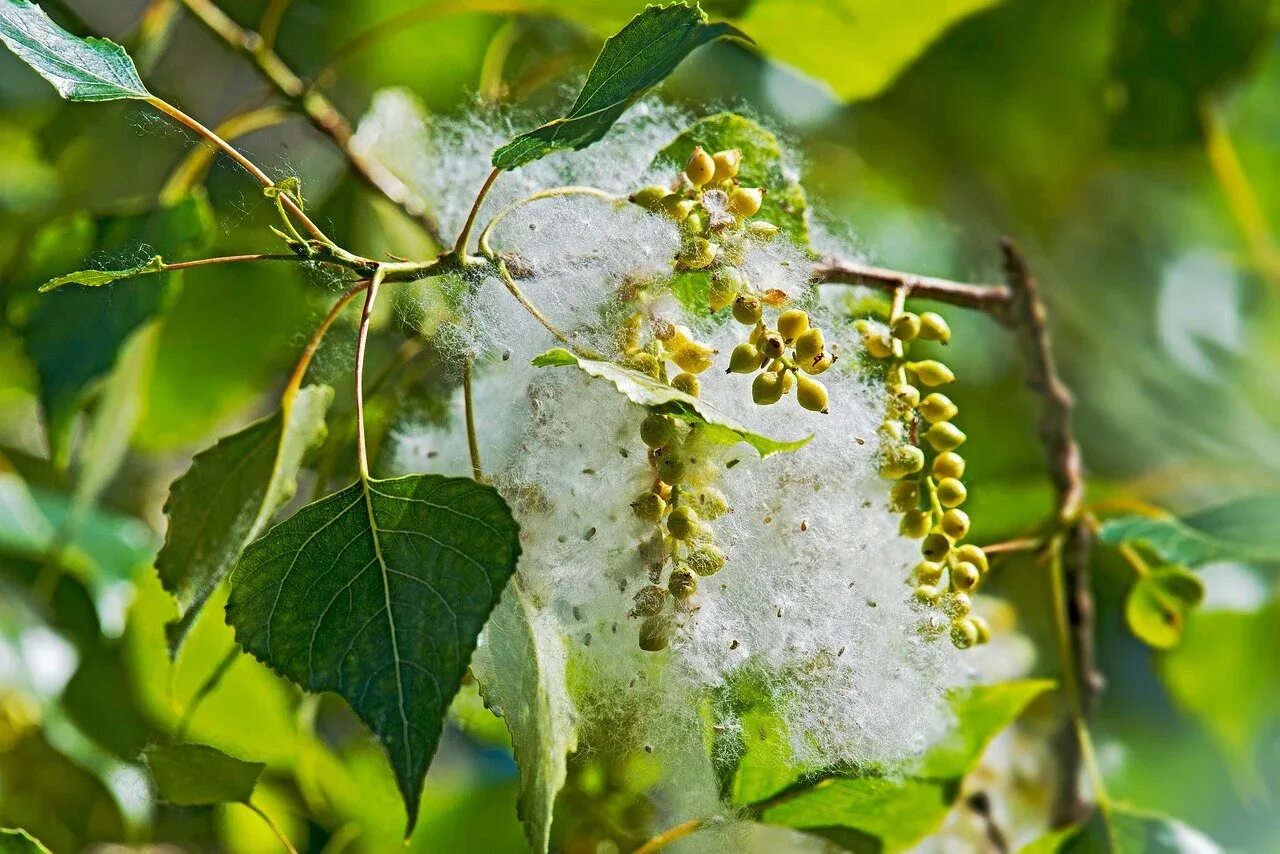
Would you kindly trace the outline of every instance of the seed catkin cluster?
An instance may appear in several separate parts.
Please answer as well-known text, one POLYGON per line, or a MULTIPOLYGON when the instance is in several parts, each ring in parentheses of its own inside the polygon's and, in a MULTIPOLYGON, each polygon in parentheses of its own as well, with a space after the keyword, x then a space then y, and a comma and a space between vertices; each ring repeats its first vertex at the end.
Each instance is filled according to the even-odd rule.
POLYGON ((897 298, 887 327, 864 320, 857 323, 866 351, 871 357, 888 362, 888 405, 881 431, 883 450, 881 475, 892 482, 890 507, 901 514, 900 533, 921 542, 922 560, 913 568, 911 581, 919 601, 938 604, 950 618, 950 637, 957 647, 966 648, 989 641, 991 630, 984 619, 972 613, 971 596, 988 569, 988 558, 980 547, 962 542, 970 531, 970 517, 961 507, 968 495, 963 480, 965 460, 957 451, 967 436, 953 421, 959 409, 943 392, 931 390, 956 380, 947 365, 935 360, 910 361, 906 355, 911 344, 918 339, 948 344, 952 333, 944 318, 933 312, 916 313, 905 311, 897 298))

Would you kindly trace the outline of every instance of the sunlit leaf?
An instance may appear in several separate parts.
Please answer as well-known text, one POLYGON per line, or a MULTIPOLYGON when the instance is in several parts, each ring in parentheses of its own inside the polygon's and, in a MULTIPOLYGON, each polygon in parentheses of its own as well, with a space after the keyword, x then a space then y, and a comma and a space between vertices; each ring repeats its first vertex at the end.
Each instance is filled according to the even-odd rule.
POLYGON ((50 854, 49 849, 25 831, 20 829, 0 828, 0 854, 50 854))
POLYGON ((123 99, 146 99, 152 97, 141 81, 132 60, 121 46, 105 39, 76 37, 56 25, 41 8, 28 0, 0 0, 0 39, 21 59, 54 86, 63 98, 74 101, 103 101, 123 99))
POLYGON ((576 100, 566 115, 518 136, 495 152, 492 161, 495 168, 514 169, 559 150, 584 148, 601 139, 624 112, 650 89, 667 77, 697 47, 723 36, 747 38, 741 31, 726 23, 711 24, 699 7, 674 3, 667 6, 652 6, 638 15, 619 32, 606 41, 576 100))
POLYGON ((518 809, 530 847, 536 852, 545 852, 549 845, 554 802, 567 777, 567 757, 577 747, 578 737, 565 675, 565 652, 558 637, 540 638, 534 625, 535 609, 516 579, 508 587, 486 626, 483 645, 476 652, 471 666, 488 706, 502 717, 508 728, 521 779, 518 809))
POLYGON ((1177 644, 1182 634, 1188 612, 1200 603, 1204 596, 1204 584, 1198 576, 1179 566, 1164 566, 1153 569, 1136 580, 1126 599, 1125 614, 1127 624, 1136 637, 1155 649, 1170 649, 1177 644))
POLYGON ((1180 518, 1168 517, 1125 516, 1108 520, 1102 527, 1101 539, 1108 543, 1137 542, 1149 547, 1167 561, 1193 567, 1216 561, 1280 562, 1280 539, 1275 536, 1276 524, 1280 516, 1280 494, 1271 493, 1250 497, 1197 512, 1180 518))
POLYGON ((538 367, 576 366, 588 375, 609 381, 629 400, 652 411, 670 415, 690 423, 706 425, 712 438, 726 443, 747 442, 763 457, 780 452, 790 452, 802 448, 812 437, 791 441, 780 441, 755 433, 704 401, 679 391, 651 377, 606 361, 598 361, 580 357, 562 348, 555 348, 536 357, 532 363, 538 367))
POLYGON ((520 550, 517 525, 497 491, 468 479, 415 475, 391 480, 363 480, 303 508, 250 545, 233 571, 227 617, 242 647, 281 674, 309 691, 335 691, 345 698, 386 749, 407 808, 409 830, 416 821, 423 779, 440 737, 444 715, 460 685, 479 633, 513 572, 520 550))
POLYGON ((1172 818, 1113 803, 1105 808, 1097 808, 1087 822, 1075 831, 1056 831, 1022 848, 1020 854, 1212 854, 1221 850, 1217 844, 1189 826, 1172 818))
POLYGON ((264 531, 274 515, 293 497, 303 457, 325 440, 325 414, 334 396, 331 387, 315 385, 302 389, 277 412, 220 441, 194 458, 190 469, 172 485, 165 511, 170 518, 165 543, 156 559, 156 568, 165 587, 178 599, 181 616, 170 632, 171 649, 175 653, 215 587, 222 581, 246 546, 264 531))
POLYGON ((259 779, 266 766, 259 762, 250 762, 238 759, 207 745, 195 744, 175 744, 149 749, 145 756, 160 797, 164 800, 179 806, 203 806, 224 803, 247 803, 251 797, 259 779))

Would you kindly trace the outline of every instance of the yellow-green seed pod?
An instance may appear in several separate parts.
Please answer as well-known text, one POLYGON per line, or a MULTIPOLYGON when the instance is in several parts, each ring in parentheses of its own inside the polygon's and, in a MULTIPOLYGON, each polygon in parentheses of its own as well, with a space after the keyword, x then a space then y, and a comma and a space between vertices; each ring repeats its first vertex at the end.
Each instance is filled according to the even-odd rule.
POLYGON ((945 365, 935 360, 925 360, 918 362, 908 362, 905 367, 915 374, 923 385, 933 387, 950 383, 956 380, 953 372, 945 365))
POLYGON ((702 235, 705 231, 705 222, 701 214, 694 210, 680 222, 680 228, 685 234, 692 235, 702 235))
MULTIPOLYGON (((816 327, 811 327, 796 337, 794 345, 795 359, 800 363, 811 362, 821 356, 825 349, 825 340, 822 330, 816 327)), ((781 328, 781 318, 779 324, 781 328)))
POLYGON ((942 479, 949 478, 962 478, 966 467, 965 460, 957 453, 949 451, 936 455, 931 470, 934 477, 942 479))
POLYGON ((802 375, 798 377, 797 400, 803 409, 826 414, 828 410, 828 391, 820 381, 802 375))
POLYGON ((650 353, 641 351, 627 355, 625 362, 626 366, 640 373, 656 378, 660 375, 662 368, 662 363, 657 357, 650 353))
POLYGON ((989 569, 989 562, 987 556, 981 547, 974 544, 965 544, 958 547, 956 553, 957 560, 971 563, 977 568, 980 574, 985 575, 989 569))
POLYGON ((700 526, 700 521, 697 513, 693 508, 685 504, 680 504, 671 511, 667 518, 667 528, 669 533, 678 540, 687 541, 695 538, 700 526))
POLYGON ((669 193, 658 202, 658 210, 678 222, 684 220, 694 210, 697 205, 695 201, 683 198, 679 193, 669 193))
POLYGON ((954 508, 963 504, 967 496, 967 489, 961 481, 955 478, 945 478, 938 482, 936 490, 937 496, 941 504, 947 508, 954 508))
POLYGON ((777 330, 786 341, 793 341, 809 329, 809 319, 807 313, 798 309, 789 309, 782 312, 778 317, 777 330))
POLYGON ((790 392, 794 386, 796 381, 795 376, 792 372, 785 370, 781 370, 781 375, 782 393, 784 396, 790 392))
POLYGON ((752 294, 740 294, 733 303, 733 317, 740 323, 747 325, 754 325, 758 323, 762 314, 762 304, 760 298, 752 294))
POLYGON ((723 266, 718 268, 713 272, 709 288, 708 298, 709 308, 713 313, 721 310, 732 303, 740 293, 747 289, 748 285, 747 279, 738 268, 730 266, 723 266))
POLYGON ((703 543, 690 550, 686 558, 689 568, 701 576, 710 576, 722 569, 726 561, 724 553, 714 545, 707 543, 703 543))
POLYGON ((643 620, 639 633, 639 645, 642 650, 650 652, 656 652, 665 649, 669 644, 674 631, 674 626, 671 620, 661 616, 652 616, 643 620))
POLYGON ((671 358, 683 371, 693 374, 699 374, 709 369, 713 363, 713 358, 716 352, 712 347, 698 342, 691 342, 671 353, 671 358))
POLYGON ((951 640, 958 649, 967 649, 975 645, 978 641, 978 630, 972 619, 967 618, 953 621, 951 627, 951 640))
POLYGON ((752 397, 754 402, 759 405, 770 405, 779 401, 783 395, 785 387, 782 373, 774 371, 763 371, 756 376, 752 384, 752 397))
POLYGON ((628 199, 633 203, 647 210, 653 211, 657 209, 662 201, 669 194, 669 189, 656 185, 649 185, 631 194, 628 199))
MULTIPOLYGON (((907 434, 905 425, 902 421, 892 418, 888 418, 882 422, 878 429, 879 434, 888 441, 897 442, 903 441, 907 434)), ((923 460, 923 451, 920 456, 923 460)))
POLYGON ((953 586, 957 591, 968 592, 975 588, 980 578, 980 572, 975 565, 966 561, 956 562, 950 573, 950 579, 953 586))
POLYGON ((923 417, 931 423, 936 423, 950 421, 958 412, 958 407, 946 396, 937 392, 933 392, 925 397, 920 404, 920 411, 923 417))
POLYGON ((879 359, 889 359, 893 354, 892 346, 883 333, 877 330, 870 330, 863 335, 862 342, 865 349, 872 358, 879 359))
POLYGON ((899 405, 909 411, 914 409, 920 403, 920 393, 913 385, 902 383, 892 386, 889 391, 892 397, 899 405))
POLYGON ((697 377, 691 373, 683 372, 673 377, 670 383, 672 387, 693 397, 698 397, 700 392, 700 383, 697 377))
POLYGON ((729 193, 728 200, 726 206, 730 213, 741 218, 753 216, 758 212, 762 204, 763 190, 758 188, 751 188, 737 187, 729 193))
POLYGON ((819 375, 825 372, 834 362, 836 358, 834 354, 830 353, 825 353, 820 356, 810 361, 804 361, 800 363, 801 369, 806 373, 813 375, 819 375))
POLYGON ((943 564, 937 562, 925 561, 918 562, 913 570, 912 575, 917 584, 937 585, 941 579, 944 568, 943 564))
POLYGON ((921 539, 928 534, 930 523, 929 514, 922 510, 914 509, 906 512, 900 521, 899 532, 902 536, 912 539, 921 539))
POLYGON ((762 355, 754 345, 745 342, 736 346, 731 354, 727 372, 742 374, 754 373, 760 369, 762 361, 762 355))
POLYGON ((689 269, 703 269, 710 266, 715 260, 719 247, 714 243, 702 237, 695 237, 684 246, 678 256, 679 262, 689 269))
POLYGON ((709 520, 720 518, 730 511, 726 496, 718 489, 711 486, 704 486, 694 493, 691 500, 701 518, 709 520))
POLYGON ((713 155, 714 173, 711 181, 715 184, 720 184, 733 179, 738 175, 742 156, 740 149, 735 148, 717 152, 713 155))
POLYGON ((914 595, 917 600, 923 603, 931 603, 937 601, 942 592, 936 586, 929 584, 921 584, 916 587, 914 591, 914 595))
POLYGON ((991 639, 991 631, 989 623, 983 618, 979 616, 974 615, 969 618, 974 625, 977 631, 977 644, 981 645, 988 643, 991 639))
POLYGON ((785 353, 785 344, 783 336, 779 333, 775 331, 767 331, 760 339, 757 346, 763 356, 770 359, 776 359, 785 353))
POLYGON ((755 239, 764 241, 771 240, 779 234, 781 229, 775 224, 762 220, 754 220, 746 224, 746 231, 748 235, 755 239))
POLYGON ((890 327, 892 336, 901 341, 908 343, 915 340, 920 330, 920 318, 912 312, 905 312, 892 320, 890 327))
POLYGON ((944 601, 944 606, 949 613, 955 618, 959 618, 967 616, 971 613, 972 607, 972 600, 969 594, 961 591, 955 591, 948 594, 944 601))
POLYGON ((945 534, 956 540, 964 538, 968 533, 970 526, 970 520, 966 512, 956 507, 945 511, 940 521, 939 526, 945 534))
POLYGON ((951 336, 951 331, 945 319, 935 312, 925 312, 920 315, 920 329, 919 334, 922 339, 940 342, 944 344, 949 343, 951 336))
MULTIPOLYGON (((881 466, 880 473, 883 478, 894 480, 914 474, 922 470, 924 463, 924 452, 919 448, 910 444, 894 447, 887 452, 881 466)), ((900 422, 888 422, 888 425, 896 425, 900 426, 900 422)))
POLYGON ((674 421, 668 416, 657 413, 649 413, 641 423, 640 434, 642 441, 651 448, 663 447, 671 443, 676 437, 677 433, 674 421))
POLYGON ((943 560, 952 548, 952 540, 946 533, 936 531, 925 536, 921 546, 921 553, 928 560, 937 562, 943 560))
POLYGON ((646 522, 656 522, 660 521, 666 509, 667 504, 663 497, 653 492, 649 492, 641 496, 631 505, 636 516, 646 522))
POLYGON ((663 457, 658 463, 656 469, 659 480, 673 487, 680 482, 684 474, 686 466, 681 457, 673 452, 663 457))
POLYGON ((943 452, 953 450, 961 445, 966 439, 964 432, 950 422, 939 422, 932 425, 927 432, 925 438, 936 451, 943 452))
POLYGON ((684 167, 684 174, 694 187, 700 187, 712 180, 716 167, 713 157, 697 145, 693 150, 684 167))
POLYGON ((672 571, 668 581, 668 591, 678 600, 687 600, 697 593, 697 575, 687 567, 681 567, 672 571))
POLYGON ((915 480, 900 480, 892 485, 890 489, 890 508, 896 512, 904 512, 915 508, 919 505, 920 487, 919 482, 915 480))
POLYGON ((652 617, 660 613, 666 602, 668 591, 656 585, 647 585, 638 591, 633 600, 634 604, 633 611, 636 616, 645 617, 652 617))

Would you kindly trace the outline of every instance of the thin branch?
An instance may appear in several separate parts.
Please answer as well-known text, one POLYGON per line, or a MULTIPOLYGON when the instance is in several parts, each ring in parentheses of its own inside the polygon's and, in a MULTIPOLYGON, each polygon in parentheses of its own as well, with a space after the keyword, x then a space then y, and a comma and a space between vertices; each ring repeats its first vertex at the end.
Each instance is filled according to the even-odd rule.
POLYGON ((484 481, 474 414, 472 379, 472 365, 471 360, 468 356, 463 364, 462 373, 462 382, 466 431, 473 479, 480 483, 484 481))
POLYGON ((258 27, 264 48, 273 50, 284 18, 293 0, 268 0, 267 6, 264 11, 258 27))
POLYGON ((212 694, 231 667, 239 659, 240 649, 234 642, 231 647, 209 675, 201 684, 188 702, 179 721, 176 731, 176 738, 179 743, 186 740, 190 725, 196 712, 207 697, 212 694))
POLYGON ((478 193, 469 212, 467 219, 454 245, 454 253, 460 257, 465 256, 470 235, 484 200, 502 172, 501 168, 494 168, 487 176, 478 193))
POLYGON ((359 325, 355 357, 355 400, 357 459, 362 479, 368 481, 370 474, 367 449, 363 384, 363 373, 368 333, 373 308, 384 276, 380 267, 369 283, 359 325))
POLYGON ((1010 286, 995 284, 970 284, 901 272, 858 263, 834 257, 826 257, 812 270, 811 279, 815 284, 832 284, 863 285, 890 292, 905 288, 915 297, 988 312, 1000 319, 1004 318, 1013 296, 1010 286))
POLYGON ((710 820, 706 818, 697 818, 674 826, 656 835, 634 850, 633 854, 654 854, 667 846, 700 830, 709 825, 710 820))
POLYGON ((259 807, 248 800, 238 802, 258 815, 267 825, 280 842, 288 854, 297 854, 296 850, 288 838, 277 824, 270 818, 268 814, 259 807))
MULTIPOLYGON (((161 193, 162 199, 171 200, 188 192, 203 181, 216 156, 216 149, 209 146, 198 146, 190 151, 172 172, 161 193)), ((279 124, 292 114, 281 106, 269 106, 234 115, 221 123, 213 130, 220 137, 229 142, 256 131, 279 124)))
POLYGON ((286 407, 290 404, 300 388, 308 368, 325 335, 343 309, 356 295, 370 286, 372 280, 361 280, 341 295, 315 330, 303 351, 298 361, 282 396, 282 403, 286 407))
POLYGON ((428 212, 426 202, 402 181, 377 161, 367 157, 352 146, 353 129, 350 123, 329 99, 306 83, 281 60, 258 33, 242 28, 210 0, 181 0, 184 5, 207 29, 230 47, 248 58, 259 72, 277 92, 307 117, 314 127, 333 141, 361 180, 388 199, 419 225, 438 246, 446 246, 434 217, 428 212))
POLYGON ((161 271, 168 272, 210 266, 239 263, 280 261, 287 262, 302 262, 306 260, 294 254, 242 254, 244 255, 222 256, 171 263, 161 262, 161 271))

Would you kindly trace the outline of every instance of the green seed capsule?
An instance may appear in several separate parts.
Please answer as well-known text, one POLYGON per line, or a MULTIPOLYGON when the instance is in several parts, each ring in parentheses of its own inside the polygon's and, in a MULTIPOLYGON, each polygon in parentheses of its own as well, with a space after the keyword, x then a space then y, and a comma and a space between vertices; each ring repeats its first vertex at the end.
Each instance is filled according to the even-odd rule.
POLYGON ((966 469, 965 460, 958 454, 950 451, 936 455, 931 470, 934 477, 942 479, 949 478, 962 478, 966 469))
POLYGON ((937 562, 943 560, 950 551, 952 546, 952 540, 947 534, 935 531, 924 538, 921 547, 921 553, 928 560, 937 562))
POLYGON ((683 372, 673 377, 670 383, 672 387, 693 397, 699 397, 700 385, 698 378, 692 374, 687 372, 683 372))
POLYGON ((893 348, 882 332, 872 330, 865 333, 862 338, 863 347, 871 357, 877 359, 887 359, 893 355, 893 348))
POLYGON ((951 628, 951 640, 958 649, 966 649, 975 645, 978 641, 978 630, 972 619, 963 618, 952 622, 951 628))
POLYGON ((958 407, 946 396, 937 391, 926 396, 920 404, 920 411, 923 417, 931 423, 936 423, 950 421, 958 412, 958 407))
POLYGON ((892 485, 890 492, 890 508, 896 512, 904 512, 915 508, 919 505, 920 487, 919 482, 915 480, 900 480, 892 485))
POLYGON ((777 236, 780 232, 780 228, 772 223, 761 220, 754 220, 746 224, 746 232, 752 237, 759 240, 770 240, 777 236))
POLYGON ((967 489, 960 480, 953 478, 943 478, 937 485, 936 491, 940 503, 947 508, 953 508, 963 504, 967 496, 967 489))
POLYGON ((641 422, 640 433, 643 442, 652 449, 665 446, 672 442, 676 436, 676 429, 674 421, 668 416, 657 413, 651 413, 641 422))
POLYGON ((891 321, 891 336, 906 343, 913 342, 920 332, 921 324, 920 319, 915 313, 906 312, 891 321))
POLYGON ((652 617, 660 613, 666 602, 668 591, 658 585, 647 585, 638 591, 633 600, 634 604, 633 611, 637 617, 652 617))
POLYGON ((825 353, 820 356, 810 361, 804 361, 800 363, 801 369, 806 373, 813 375, 819 375, 825 372, 834 362, 836 358, 834 354, 830 353, 825 353))
POLYGON ((811 327, 796 337, 794 347, 796 361, 802 363, 814 361, 823 354, 825 347, 825 341, 822 329, 811 327))
MULTIPOLYGON (((881 467, 881 475, 887 479, 898 479, 921 471, 924 464, 924 452, 919 448, 912 445, 902 445, 888 451, 881 467)), ((888 422, 893 425, 899 422, 888 422)))
POLYGON ((739 149, 735 148, 716 152, 712 158, 715 166, 713 176, 711 180, 713 184, 720 184, 735 178, 739 171, 742 155, 739 149))
POLYGON ((956 380, 953 372, 945 365, 935 360, 926 360, 919 362, 907 362, 906 368, 916 374, 922 384, 931 387, 947 384, 956 380))
POLYGON ((775 359, 781 356, 785 350, 785 344, 783 336, 779 333, 775 331, 767 331, 760 339, 757 346, 763 356, 770 359, 775 359))
POLYGON ((667 519, 667 528, 669 533, 678 540, 687 541, 695 537, 700 527, 699 515, 688 505, 681 504, 672 510, 667 519))
POLYGON ((939 524, 942 531, 953 539, 958 540, 967 535, 970 527, 970 520, 966 512, 956 507, 945 511, 939 524))
POLYGON ((666 510, 667 503, 663 497, 650 491, 639 498, 631 505, 636 516, 645 522, 659 522, 666 510))
POLYGON ((925 312, 920 315, 920 327, 919 334, 922 339, 933 341, 937 341, 945 344, 949 342, 951 337, 951 331, 946 321, 938 314, 934 312, 925 312))
POLYGON ((911 539, 919 539, 927 535, 930 524, 930 517, 925 511, 917 509, 907 510, 900 522, 899 531, 901 535, 911 539))
POLYGON ((987 556, 981 547, 973 544, 964 544, 957 548, 956 556, 959 561, 968 562, 973 564, 978 569, 980 574, 985 575, 989 569, 989 562, 987 556))
POLYGON ((763 190, 758 188, 748 188, 738 187, 730 192, 726 206, 730 213, 741 218, 753 216, 758 212, 762 204, 763 190))
POLYGON ((777 326, 778 331, 786 341, 793 341, 809 329, 809 319, 807 313, 798 309, 789 309, 779 314, 777 326))
POLYGON ((941 579, 944 567, 943 564, 929 561, 921 561, 913 569, 913 577, 918 584, 937 585, 941 579))
POLYGON ((951 422, 940 422, 931 426, 926 434, 926 439, 935 450, 941 452, 950 451, 963 444, 966 438, 965 434, 951 422))
POLYGON ((762 314, 762 304, 760 299, 752 294, 740 294, 733 303, 733 317, 740 323, 747 325, 753 325, 758 323, 762 314))
POLYGON ((628 199, 633 203, 647 210, 656 210, 669 192, 666 188, 656 185, 649 185, 631 194, 628 199))
POLYGON ((977 638, 976 642, 980 645, 988 643, 991 639, 991 630, 989 624, 984 618, 974 615, 969 618, 974 625, 977 631, 977 638))
POLYGON ((980 573, 975 565, 966 561, 962 561, 955 564, 950 573, 951 584, 958 591, 967 592, 973 590, 980 578, 980 573))
POLYGON ((828 391, 820 381, 802 375, 798 377, 797 400, 803 409, 826 414, 828 410, 828 391))
POLYGON ((760 369, 762 360, 762 355, 756 347, 749 343, 743 343, 736 346, 731 353, 728 372, 740 374, 746 374, 753 373, 760 369))
POLYGON ((733 302, 736 297, 748 287, 747 279, 738 268, 730 266, 723 266, 718 268, 713 272, 709 288, 708 303, 711 312, 718 312, 733 302))
POLYGON ((693 374, 699 374, 709 369, 713 363, 713 357, 717 351, 713 348, 700 342, 693 341, 674 349, 670 354, 671 359, 684 371, 693 374))
POLYGON ((908 410, 914 410, 920 401, 920 393, 915 387, 909 384, 904 383, 895 385, 890 388, 890 393, 893 399, 903 407, 908 410))
POLYGON ((770 405, 779 401, 783 395, 786 387, 783 374, 775 371, 763 371, 756 376, 752 384, 752 399, 758 405, 770 405))
POLYGON ((939 598, 941 591, 933 585, 927 584, 921 584, 916 587, 914 591, 914 595, 917 600, 924 603, 930 603, 934 602, 939 598))
POLYGON ((679 193, 669 193, 658 202, 658 210, 678 222, 682 221, 692 213, 697 204, 694 200, 684 199, 679 193))
POLYGON ((681 567, 672 571, 668 581, 668 591, 678 600, 687 600, 697 592, 697 576, 690 569, 681 567))
POLYGON ((700 187, 712 180, 716 170, 716 164, 712 156, 705 151, 700 146, 696 146, 684 166, 684 174, 694 187, 700 187))
POLYGON ((944 606, 951 615, 956 618, 960 618, 968 616, 971 612, 972 608, 972 600, 969 594, 959 591, 948 593, 944 602, 944 606))
POLYGON ((714 545, 707 543, 698 546, 690 551, 686 558, 689 568, 701 576, 710 576, 722 569, 726 561, 724 553, 714 545))
POLYGON ((714 243, 702 237, 695 237, 685 245, 678 256, 678 260, 687 268, 696 270, 706 268, 713 263, 717 255, 719 247, 714 243))
POLYGON ((647 618, 642 622, 639 633, 639 645, 642 650, 650 652, 656 652, 666 648, 669 644, 674 632, 674 626, 671 620, 660 616, 652 616, 647 618))
POLYGON ((688 215, 680 224, 680 228, 685 234, 692 235, 702 235, 705 231, 705 222, 701 214, 695 210, 688 215))
POLYGON ((720 518, 730 511, 727 499, 721 491, 711 486, 704 486, 692 495, 692 499, 700 518, 710 520, 720 518))
POLYGON ((678 484, 684 476, 686 466, 683 460, 675 453, 669 453, 658 462, 657 469, 657 475, 662 482, 672 486, 678 484))

